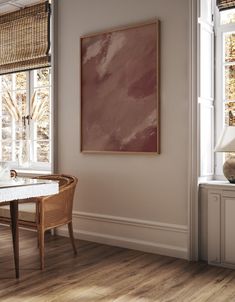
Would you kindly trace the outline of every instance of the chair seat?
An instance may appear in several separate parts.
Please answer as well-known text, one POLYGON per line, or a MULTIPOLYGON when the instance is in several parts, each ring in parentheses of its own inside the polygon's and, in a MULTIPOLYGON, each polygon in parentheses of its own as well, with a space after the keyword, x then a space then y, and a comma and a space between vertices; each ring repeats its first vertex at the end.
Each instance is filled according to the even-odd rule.
MULTIPOLYGON (((36 220, 36 204, 34 203, 27 203, 23 204, 19 204, 19 220, 31 222, 35 222, 36 220)), ((0 217, 9 218, 10 218, 10 209, 9 205, 3 205, 5 206, 0 206, 0 217)))

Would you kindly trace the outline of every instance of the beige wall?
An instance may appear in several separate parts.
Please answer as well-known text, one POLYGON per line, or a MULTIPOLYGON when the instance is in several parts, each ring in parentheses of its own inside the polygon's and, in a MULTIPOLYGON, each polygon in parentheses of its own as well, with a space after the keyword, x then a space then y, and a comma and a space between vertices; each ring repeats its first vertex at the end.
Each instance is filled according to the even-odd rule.
MULTIPOLYGON (((148 231, 142 229, 145 222, 152 234, 146 242, 156 246, 176 247, 187 252, 187 225, 188 161, 189 101, 189 0, 56 0, 58 4, 58 122, 58 166, 59 172, 74 174, 80 179, 74 205, 75 215, 75 228, 82 233, 81 237, 109 243, 109 236, 114 245, 116 237, 118 245, 128 246, 124 241, 143 241, 148 235, 148 231), (161 21, 161 154, 157 156, 149 155, 124 155, 80 154, 80 61, 79 36, 100 31, 118 26, 129 25, 149 20, 156 17, 161 21), (128 221, 132 225, 139 222, 139 229, 129 228, 128 221), (111 229, 113 220, 117 219, 115 229, 111 229), (165 233, 161 234, 161 226, 165 233), (151 225, 156 232, 151 231, 151 225), (138 237, 137 232, 143 235, 138 237), (174 239, 179 235, 180 239, 174 239)), ((158 252, 157 247, 154 251, 158 252)))

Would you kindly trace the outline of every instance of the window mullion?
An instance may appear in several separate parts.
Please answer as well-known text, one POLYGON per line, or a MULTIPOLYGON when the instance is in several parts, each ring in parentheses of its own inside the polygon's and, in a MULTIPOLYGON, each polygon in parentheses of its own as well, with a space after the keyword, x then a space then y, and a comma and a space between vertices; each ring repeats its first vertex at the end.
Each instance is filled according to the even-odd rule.
POLYGON ((34 70, 30 70, 32 71, 29 71, 29 91, 28 112, 29 118, 27 128, 28 126, 28 132, 27 137, 30 143, 30 159, 31 163, 34 162, 35 162, 35 157, 34 152, 35 154, 34 147, 34 124, 32 120, 31 119, 32 108, 30 107, 31 105, 31 99, 33 95, 34 91, 34 70))
MULTIPOLYGON (((12 146, 11 144, 12 155, 11 159, 14 163, 16 160, 16 122, 13 118, 12 121, 12 146)), ((12 94, 12 98, 16 100, 16 74, 13 74, 12 79, 12 88, 13 90, 11 94, 12 94)))

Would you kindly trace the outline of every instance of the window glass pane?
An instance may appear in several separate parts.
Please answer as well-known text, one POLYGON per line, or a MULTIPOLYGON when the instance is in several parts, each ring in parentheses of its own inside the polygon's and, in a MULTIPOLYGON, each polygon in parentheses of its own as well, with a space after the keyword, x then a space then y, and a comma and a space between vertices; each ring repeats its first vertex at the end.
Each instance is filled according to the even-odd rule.
POLYGON ((3 118, 2 125, 2 140, 11 140, 12 136, 12 130, 11 123, 6 123, 4 119, 3 118))
POLYGON ((22 73, 17 73, 16 76, 16 87, 17 91, 19 89, 26 89, 27 80, 26 77, 26 72, 20 72, 22 73))
POLYGON ((231 101, 235 100, 235 65, 230 65, 232 66, 225 66, 225 100, 230 101, 231 101))
POLYGON ((228 10, 227 10, 220 12, 220 21, 222 25, 224 24, 228 24, 235 23, 235 9, 230 9, 228 10))
POLYGON ((49 139, 50 131, 50 116, 47 114, 43 114, 39 120, 38 119, 37 126, 37 139, 40 140, 47 140, 49 139))
POLYGON ((12 74, 7 74, 9 75, 5 75, 1 76, 1 90, 12 90, 12 74))
POLYGON ((26 90, 22 91, 18 91, 15 93, 15 97, 17 105, 17 111, 18 109, 20 119, 24 116, 28 115, 27 114, 27 110, 26 95, 26 90))
POLYGON ((3 141, 2 144, 2 161, 11 161, 12 159, 12 142, 10 141, 3 141))
POLYGON ((26 104, 27 74, 28 73, 24 72, 13 74, 5 75, 0 78, 0 84, 2 92, 1 98, 0 111, 1 121, 2 125, 1 130, 1 150, 2 156, 1 160, 6 161, 14 161, 18 158, 19 154, 19 143, 18 146, 15 142, 15 139, 23 139, 24 137, 22 133, 22 116, 26 114, 26 104))
POLYGON ((19 162, 20 154, 19 156, 21 147, 20 145, 20 141, 18 139, 15 143, 15 150, 16 156, 16 160, 19 166, 19 162))
POLYGON ((42 106, 42 102, 43 104, 48 111, 49 109, 49 92, 50 94, 49 88, 39 88, 41 89, 37 89, 36 92, 37 102, 39 102, 42 106))
POLYGON ((21 139, 21 140, 15 142, 16 158, 17 161, 20 167, 28 167, 30 164, 30 140, 25 139, 21 139))
POLYGON ((4 106, 3 105, 2 120, 2 138, 3 140, 7 139, 10 140, 12 136, 12 118, 8 111, 6 110, 4 106))
POLYGON ((45 68, 38 70, 34 71, 34 90, 36 94, 33 102, 32 103, 31 110, 33 119, 34 137, 35 142, 34 147, 34 161, 38 163, 50 163, 50 121, 51 117, 50 108, 51 104, 50 93, 51 77, 50 72, 50 68, 45 68))
POLYGON ((21 123, 16 123, 15 127, 16 139, 17 140, 26 140, 27 138, 27 130, 26 126, 25 126, 21 123))
POLYGON ((34 87, 38 87, 49 86, 50 84, 50 68, 43 68, 45 69, 40 69, 35 71, 34 83, 34 87))
POLYGON ((50 160, 50 145, 48 141, 37 141, 37 161, 40 162, 48 163, 50 160))
POLYGON ((235 102, 226 102, 225 105, 225 125, 231 126, 235 126, 235 102))
POLYGON ((40 120, 43 116, 44 115, 49 113, 50 109, 50 93, 49 88, 44 88, 42 89, 36 89, 35 92, 36 93, 35 96, 34 100, 32 102, 30 111, 31 113, 31 115, 34 121, 36 121, 40 120))
POLYGON ((224 35, 224 48, 225 62, 234 62, 235 60, 235 33, 227 33, 225 34, 224 35))
POLYGON ((17 104, 15 100, 15 98, 12 92, 8 91, 4 93, 2 93, 2 104, 3 110, 2 114, 4 115, 8 115, 13 120, 18 120, 19 118, 19 113, 17 104))

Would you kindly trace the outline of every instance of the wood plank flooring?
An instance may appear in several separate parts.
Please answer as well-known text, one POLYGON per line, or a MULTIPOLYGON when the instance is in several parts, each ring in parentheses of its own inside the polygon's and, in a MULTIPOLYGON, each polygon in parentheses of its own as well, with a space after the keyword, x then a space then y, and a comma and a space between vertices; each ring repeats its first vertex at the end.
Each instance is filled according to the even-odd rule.
POLYGON ((10 228, 0 226, 0 302, 94 302, 98 301, 107 302, 151 302, 155 301, 172 302, 205 302, 222 302, 235 301, 235 271, 226 269, 209 266, 204 263, 190 263, 183 260, 104 245, 82 241, 76 241, 79 253, 74 257, 69 239, 57 236, 46 236, 45 264, 47 268, 42 272, 39 268, 39 260, 36 237, 36 233, 20 230, 20 270, 21 276, 19 282, 15 278, 10 228))

